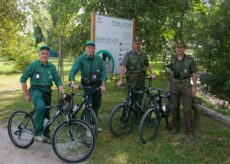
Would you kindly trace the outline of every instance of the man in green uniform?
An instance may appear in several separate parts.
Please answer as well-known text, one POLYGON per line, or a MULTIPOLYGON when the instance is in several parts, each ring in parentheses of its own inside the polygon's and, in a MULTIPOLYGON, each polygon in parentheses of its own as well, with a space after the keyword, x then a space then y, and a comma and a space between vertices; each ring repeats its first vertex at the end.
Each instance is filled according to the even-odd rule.
MULTIPOLYGON (((95 43, 92 41, 87 41, 85 44, 85 52, 77 58, 70 71, 69 75, 69 79, 72 86, 76 89, 78 89, 78 87, 75 83, 75 76, 77 72, 81 71, 81 82, 82 86, 91 87, 93 88, 91 89, 85 89, 84 92, 89 96, 88 98, 89 102, 92 106, 98 118, 98 113, 101 103, 101 98, 102 92, 106 92, 106 87, 105 83, 107 78, 105 68, 101 57, 95 55, 95 43), (100 88, 98 87, 102 88, 99 90, 95 90, 95 88, 100 88)), ((103 129, 99 128, 98 128, 99 133, 103 129)))
MULTIPOLYGON (((150 64, 149 63, 147 56, 141 49, 142 41, 140 38, 136 37, 135 37, 133 41, 133 50, 127 53, 124 58, 121 64, 119 79, 117 83, 118 86, 121 86, 123 82, 123 78, 125 70, 126 68, 126 76, 128 84, 130 84, 136 86, 144 87, 146 85, 145 84, 146 71, 147 67, 150 73, 150 78, 154 79, 155 78, 155 74, 153 72, 150 64)), ((135 96, 137 100, 141 103, 143 96, 143 94, 141 93, 136 93, 135 96)))
POLYGON ((62 83, 55 66, 51 63, 48 61, 50 54, 50 48, 47 46, 43 46, 39 48, 39 60, 36 61, 27 66, 27 67, 22 75, 20 80, 23 92, 24 92, 25 100, 28 101, 32 100, 34 104, 35 110, 35 117, 34 121, 35 125, 35 140, 42 142, 48 142, 49 140, 49 129, 48 129, 44 131, 43 128, 43 124, 45 119, 49 119, 49 115, 50 111, 46 107, 46 106, 50 106, 51 102, 51 95, 52 91, 51 88, 53 84, 53 80, 54 82, 59 89, 62 94, 64 94, 64 89, 62 83), (29 77, 30 79, 30 88, 28 91, 26 82, 29 77))
POLYGON ((179 40, 176 44, 176 55, 171 58, 172 74, 172 81, 170 85, 171 95, 171 100, 173 113, 172 124, 172 133, 175 134, 179 131, 180 121, 180 99, 182 98, 183 105, 184 109, 185 123, 186 127, 186 131, 189 139, 193 140, 194 139, 192 126, 192 100, 194 95, 195 97, 196 93, 196 76, 197 68, 195 62, 193 58, 188 56, 184 53, 185 49, 185 44, 183 41, 179 40), (193 86, 192 86, 190 82, 192 76, 193 86))

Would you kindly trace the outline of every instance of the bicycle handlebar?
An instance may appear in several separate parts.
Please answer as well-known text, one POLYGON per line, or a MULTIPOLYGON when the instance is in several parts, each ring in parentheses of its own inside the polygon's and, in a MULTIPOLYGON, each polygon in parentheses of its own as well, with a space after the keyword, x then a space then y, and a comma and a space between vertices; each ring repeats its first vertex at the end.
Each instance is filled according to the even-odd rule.
POLYGON ((170 98, 171 94, 170 92, 165 90, 166 89, 158 88, 150 88, 150 91, 157 91, 159 95, 163 98, 170 98))

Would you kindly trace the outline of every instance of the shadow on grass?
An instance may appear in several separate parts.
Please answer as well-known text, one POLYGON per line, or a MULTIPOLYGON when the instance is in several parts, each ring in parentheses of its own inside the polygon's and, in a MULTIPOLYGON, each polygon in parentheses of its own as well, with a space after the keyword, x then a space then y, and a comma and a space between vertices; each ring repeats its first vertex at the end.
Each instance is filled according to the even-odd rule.
POLYGON ((12 75, 16 75, 20 73, 21 72, 11 71, 0 71, 0 75, 3 75, 7 76, 12 75))

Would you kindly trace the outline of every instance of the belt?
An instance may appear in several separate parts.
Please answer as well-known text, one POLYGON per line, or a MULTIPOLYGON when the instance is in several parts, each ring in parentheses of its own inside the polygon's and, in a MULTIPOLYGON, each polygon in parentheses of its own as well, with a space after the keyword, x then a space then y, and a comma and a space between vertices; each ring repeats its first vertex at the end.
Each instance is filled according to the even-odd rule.
POLYGON ((31 87, 34 88, 43 88, 50 89, 51 87, 47 85, 38 85, 32 84, 31 87))
POLYGON ((138 73, 127 73, 128 76, 138 76, 145 75, 145 72, 142 72, 138 73))
POLYGON ((172 83, 173 82, 179 83, 190 82, 190 79, 172 79, 172 83))

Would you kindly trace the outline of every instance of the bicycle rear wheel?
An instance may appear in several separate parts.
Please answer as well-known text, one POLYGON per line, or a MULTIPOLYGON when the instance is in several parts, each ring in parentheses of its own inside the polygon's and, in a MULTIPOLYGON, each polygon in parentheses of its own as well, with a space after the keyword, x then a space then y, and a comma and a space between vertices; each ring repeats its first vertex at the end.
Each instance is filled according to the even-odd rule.
POLYGON ((20 148, 26 148, 32 145, 34 141, 34 134, 33 136, 34 126, 33 121, 32 119, 27 112, 21 111, 15 111, 10 117, 8 121, 8 134, 10 139, 13 143, 16 146, 20 148))
POLYGON ((146 111, 142 118, 139 128, 139 137, 142 143, 144 144, 149 141, 154 139, 156 136, 158 129, 159 129, 160 121, 161 120, 159 114, 159 110, 158 112, 157 107, 153 107, 146 111))
POLYGON ((90 126, 94 131, 96 136, 97 136, 98 130, 98 120, 96 115, 93 109, 91 108, 88 108, 84 109, 84 110, 81 116, 81 120, 82 120, 90 125, 90 126))
POLYGON ((52 142, 52 146, 55 153, 59 158, 67 162, 71 162, 72 163, 84 161, 86 159, 87 159, 94 149, 96 140, 95 139, 95 135, 93 131, 89 125, 84 122, 80 120, 71 120, 68 122, 64 122, 58 126, 59 127, 55 130, 52 142))
POLYGON ((131 132, 134 125, 135 118, 133 113, 130 111, 130 107, 126 104, 123 104, 125 103, 119 105, 115 108, 114 108, 110 115, 110 119, 109 126, 111 134, 115 137, 118 137, 122 135, 126 135, 130 133, 131 132))

